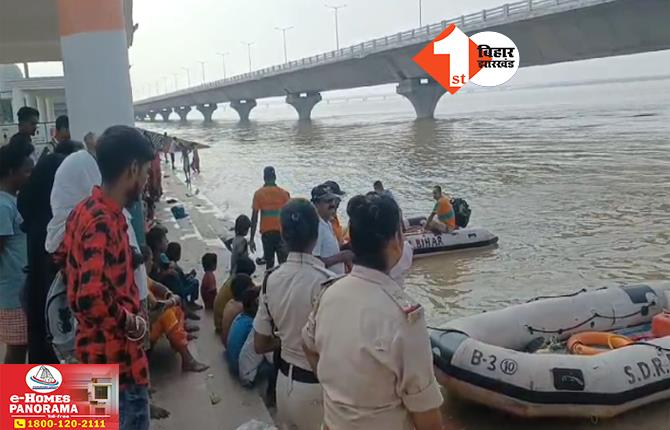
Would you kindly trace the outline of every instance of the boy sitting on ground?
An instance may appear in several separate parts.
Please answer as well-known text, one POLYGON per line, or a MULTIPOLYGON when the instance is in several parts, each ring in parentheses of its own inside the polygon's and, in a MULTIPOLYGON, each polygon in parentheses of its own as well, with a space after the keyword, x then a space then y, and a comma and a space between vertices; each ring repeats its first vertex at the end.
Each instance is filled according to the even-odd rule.
POLYGON ((162 226, 154 226, 146 235, 146 241, 153 253, 152 270, 149 275, 153 280, 159 282, 181 298, 181 305, 187 318, 194 320, 200 320, 200 317, 190 308, 186 306, 186 299, 189 295, 189 292, 182 282, 177 272, 172 268, 169 260, 165 254, 168 246, 167 229, 162 226))
POLYGON ((244 292, 248 289, 255 287, 253 281, 249 275, 243 274, 236 274, 232 281, 231 287, 234 298, 225 305, 222 318, 221 329, 221 336, 224 346, 227 347, 227 342, 230 328, 234 319, 243 311, 243 305, 242 300, 244 292))
MULTIPOLYGON (((217 334, 221 334, 221 328, 224 308, 229 301, 232 300, 233 295, 231 286, 234 276, 231 274, 217 293, 214 301, 213 314, 215 330, 217 334)), ((252 276, 255 271, 256 267, 252 260, 247 257, 243 257, 238 261, 236 274, 245 274, 252 276)))
POLYGON ((212 309, 213 307, 215 298, 217 294, 217 284, 215 274, 218 258, 215 253, 207 253, 203 255, 201 262, 205 273, 202 279, 200 294, 206 309, 212 309))
POLYGON ((259 288, 253 287, 246 290, 242 296, 243 312, 236 317, 233 322, 228 336, 226 357, 230 371, 237 377, 244 386, 249 387, 253 386, 261 380, 268 377, 272 371, 272 365, 266 360, 264 355, 255 352, 254 339, 253 320, 258 309, 259 288))
POLYGON ((170 242, 165 253, 170 263, 172 269, 174 269, 178 275, 187 293, 187 304, 192 308, 196 310, 200 310, 204 307, 196 303, 199 295, 199 283, 196 277, 195 269, 191 270, 187 275, 178 263, 181 258, 181 245, 176 242, 170 242))
MULTIPOLYGON (((179 306, 180 298, 172 293, 164 286, 148 278, 149 300, 152 305, 149 315, 150 323, 149 337, 152 347, 162 335, 166 336, 173 350, 179 353, 182 358, 182 371, 202 372, 210 366, 198 362, 188 350, 188 341, 197 338, 197 336, 185 330, 184 314, 179 306)), ((141 248, 147 273, 152 273, 153 255, 151 249, 147 246, 142 246, 141 248)))

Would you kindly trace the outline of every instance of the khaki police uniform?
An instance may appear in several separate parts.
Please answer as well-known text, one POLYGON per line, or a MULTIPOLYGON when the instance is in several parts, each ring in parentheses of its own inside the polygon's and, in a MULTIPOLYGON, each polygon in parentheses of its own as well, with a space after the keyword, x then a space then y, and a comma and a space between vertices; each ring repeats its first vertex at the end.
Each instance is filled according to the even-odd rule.
POLYGON ((310 254, 290 253, 286 262, 268 275, 265 293, 260 295, 258 311, 254 321, 254 328, 257 333, 267 336, 273 335, 273 323, 276 328, 276 334, 281 340, 281 357, 283 362, 277 380, 277 405, 279 422, 281 430, 319 430, 323 419, 323 399, 321 387, 312 371, 302 348, 302 331, 312 310, 322 291, 322 284, 334 274, 326 269, 322 261, 310 254))
POLYGON ((323 293, 303 332, 306 346, 320 355, 317 372, 324 391, 324 421, 329 430, 413 430, 410 412, 423 412, 440 407, 443 401, 440 390, 434 376, 430 344, 422 307, 405 294, 399 285, 383 272, 355 265, 351 274, 335 282, 323 293))

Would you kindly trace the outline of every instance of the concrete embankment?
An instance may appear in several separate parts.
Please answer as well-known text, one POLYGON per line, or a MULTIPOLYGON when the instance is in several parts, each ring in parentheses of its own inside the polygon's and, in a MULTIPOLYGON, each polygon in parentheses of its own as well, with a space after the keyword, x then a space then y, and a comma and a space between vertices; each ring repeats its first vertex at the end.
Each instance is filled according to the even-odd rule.
MULTIPOLYGON (((210 365, 210 369, 202 373, 182 373, 180 358, 170 348, 164 339, 155 347, 151 359, 151 380, 157 391, 154 398, 156 404, 169 410, 173 414, 167 420, 152 420, 152 429, 169 430, 208 429, 230 430, 253 419, 272 424, 272 419, 257 391, 244 389, 230 374, 223 356, 223 347, 214 329, 211 311, 199 311, 201 317, 199 338, 190 344, 191 351, 199 360, 210 365)), ((219 286, 225 281, 229 263, 229 254, 218 236, 229 233, 230 224, 216 217, 207 202, 189 193, 185 185, 168 172, 169 177, 163 179, 164 195, 156 210, 156 218, 169 229, 168 237, 172 241, 179 241, 182 246, 182 259, 179 265, 186 270, 197 269, 199 279, 203 273, 200 260, 203 253, 212 252, 218 254, 218 264, 216 275, 219 286), (186 210, 190 217, 177 221, 170 211, 171 205, 165 201, 174 197, 186 210)))

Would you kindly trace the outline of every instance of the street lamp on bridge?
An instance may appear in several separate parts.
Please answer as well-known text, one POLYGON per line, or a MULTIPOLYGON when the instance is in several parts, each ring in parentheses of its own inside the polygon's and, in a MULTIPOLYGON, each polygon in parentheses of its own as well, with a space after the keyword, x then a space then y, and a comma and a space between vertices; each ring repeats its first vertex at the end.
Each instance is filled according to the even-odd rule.
POLYGON ((243 42, 241 43, 247 46, 248 54, 248 59, 249 71, 251 74, 252 69, 251 54, 251 46, 255 44, 255 42, 243 42))
POLYGON ((186 73, 187 77, 187 82, 189 88, 191 85, 190 69, 186 67, 182 67, 182 71, 183 69, 186 73))
POLYGON ((419 10, 419 27, 422 27, 422 0, 418 0, 419 10))
POLYGON ((346 4, 340 5, 330 5, 326 4, 325 7, 326 7, 333 10, 334 11, 335 25, 336 47, 337 51, 338 50, 340 49, 339 44, 339 33, 338 14, 338 10, 347 6, 346 4))
POLYGON ((227 78, 226 69, 225 57, 231 53, 228 52, 224 52, 226 53, 218 53, 216 54, 222 58, 223 80, 227 78))
POLYGON ((275 29, 282 32, 283 40, 284 59, 285 63, 288 63, 287 54, 286 33, 289 30, 295 28, 292 26, 288 26, 290 27, 275 27, 275 29))
POLYGON ((174 73, 172 75, 174 78, 175 91, 179 90, 178 89, 178 74, 174 73))
POLYGON ((205 75, 205 66, 206 62, 202 61, 196 61, 201 64, 202 78, 202 83, 204 84, 206 80, 205 75))

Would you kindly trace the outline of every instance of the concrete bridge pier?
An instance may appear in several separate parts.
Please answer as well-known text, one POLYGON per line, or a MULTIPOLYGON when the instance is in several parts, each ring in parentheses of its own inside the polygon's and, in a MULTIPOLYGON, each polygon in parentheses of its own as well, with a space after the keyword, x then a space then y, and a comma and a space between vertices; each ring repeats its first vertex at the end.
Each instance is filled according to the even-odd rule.
POLYGON ((165 123, 169 121, 169 117, 172 112, 172 108, 164 108, 160 110, 159 113, 165 123))
POLYGON ((138 121, 142 122, 146 120, 146 113, 140 112, 136 113, 135 114, 135 120, 138 121))
POLYGON ((158 113, 159 112, 151 111, 146 115, 148 116, 150 121, 153 122, 156 120, 156 117, 158 113))
POLYGON ((213 113, 217 108, 218 107, 216 103, 209 103, 207 104, 201 104, 197 105, 197 110, 201 112, 204 118, 204 122, 212 122, 212 115, 213 113))
POLYGON ((311 118, 311 113, 315 105, 323 99, 319 92, 310 92, 308 93, 292 93, 287 95, 286 102, 294 107, 298 113, 300 121, 309 121, 311 118))
POLYGON ((242 100, 237 100, 231 101, 230 106, 237 111, 241 122, 248 122, 249 120, 250 111, 258 105, 255 99, 244 99, 242 100))
POLYGON ((174 107, 174 111, 179 115, 181 123, 182 122, 186 122, 188 113, 192 110, 191 106, 176 106, 178 107, 174 107))
POLYGON ((446 91, 443 87, 431 79, 421 78, 414 78, 412 79, 406 79, 400 82, 396 88, 397 94, 404 96, 412 103, 416 113, 417 119, 430 119, 434 118, 434 111, 439 100, 446 91))

